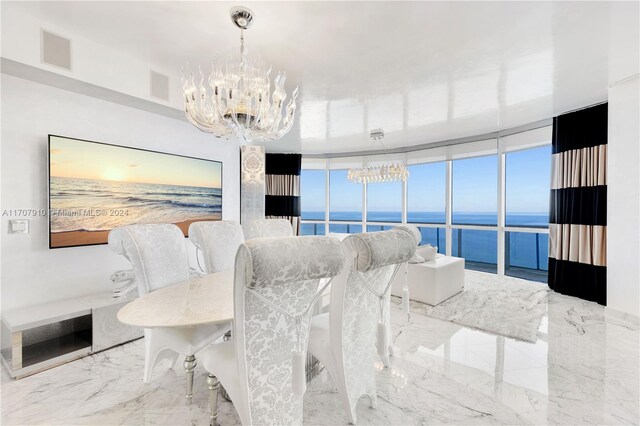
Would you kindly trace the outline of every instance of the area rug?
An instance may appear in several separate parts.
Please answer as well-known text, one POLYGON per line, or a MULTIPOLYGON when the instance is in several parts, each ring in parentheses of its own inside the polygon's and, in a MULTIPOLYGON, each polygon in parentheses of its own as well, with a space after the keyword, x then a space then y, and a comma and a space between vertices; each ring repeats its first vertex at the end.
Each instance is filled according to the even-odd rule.
POLYGON ((434 318, 448 321, 479 330, 528 342, 535 342, 537 338, 537 333, 541 320, 547 309, 547 297, 549 289, 547 285, 509 277, 500 277, 492 274, 466 270, 465 275, 465 287, 463 291, 435 307, 416 302, 411 303, 412 312, 418 312, 434 318))

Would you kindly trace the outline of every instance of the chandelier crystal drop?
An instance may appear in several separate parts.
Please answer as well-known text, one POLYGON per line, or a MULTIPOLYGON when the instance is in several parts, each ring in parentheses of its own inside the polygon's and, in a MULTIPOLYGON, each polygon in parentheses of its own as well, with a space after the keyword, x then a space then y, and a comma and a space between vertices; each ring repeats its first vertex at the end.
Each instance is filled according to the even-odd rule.
POLYGON ((405 165, 397 163, 392 164, 349 169, 347 177, 349 181, 357 183, 373 183, 397 181, 405 181, 408 177, 409 173, 405 165))
POLYGON ((291 129, 294 121, 298 88, 294 90, 290 99, 286 103, 287 95, 284 85, 286 78, 286 73, 280 73, 273 79, 273 92, 270 77, 271 69, 258 63, 248 62, 244 41, 244 31, 249 28, 253 20, 253 13, 248 8, 236 7, 231 10, 231 19, 240 30, 240 63, 228 61, 222 65, 213 60, 212 71, 206 80, 201 68, 197 77, 193 73, 183 74, 182 78, 185 104, 185 112, 189 121, 201 131, 213 134, 217 137, 227 139, 235 135, 247 141, 268 141, 280 139, 291 129))

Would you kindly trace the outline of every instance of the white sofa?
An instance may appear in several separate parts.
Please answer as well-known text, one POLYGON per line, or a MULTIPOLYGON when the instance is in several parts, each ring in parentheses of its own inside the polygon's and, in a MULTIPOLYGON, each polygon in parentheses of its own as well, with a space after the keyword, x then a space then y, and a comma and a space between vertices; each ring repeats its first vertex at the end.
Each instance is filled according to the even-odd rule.
MULTIPOLYGON (((465 260, 462 258, 446 256, 439 254, 432 260, 426 261, 423 263, 409 263, 406 265, 407 271, 407 278, 410 300, 414 300, 434 306, 439 304, 463 290, 464 284, 464 278, 465 260)), ((391 290, 391 294, 395 296, 402 297, 405 280, 405 275, 401 269, 395 278, 391 290)))

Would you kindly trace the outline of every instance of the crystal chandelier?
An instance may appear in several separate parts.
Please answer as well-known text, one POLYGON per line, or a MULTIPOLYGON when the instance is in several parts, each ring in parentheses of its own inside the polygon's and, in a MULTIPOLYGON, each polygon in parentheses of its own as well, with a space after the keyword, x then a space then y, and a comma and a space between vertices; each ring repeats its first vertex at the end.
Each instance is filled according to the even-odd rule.
POLYGON ((298 88, 293 91, 292 96, 285 105, 287 94, 284 88, 286 73, 279 73, 273 81, 273 92, 271 92, 270 69, 261 64, 248 62, 244 42, 244 31, 250 27, 253 20, 253 14, 251 10, 241 7, 236 7, 231 10, 231 19, 240 30, 240 63, 226 62, 223 67, 214 60, 211 73, 206 81, 201 69, 198 82, 192 73, 188 75, 182 74, 186 116, 191 123, 203 132, 211 133, 220 138, 227 138, 236 135, 247 141, 264 141, 277 140, 286 134, 293 126, 298 88))
MULTIPOLYGON (((396 163, 382 165, 357 168, 350 168, 347 175, 348 180, 355 183, 373 183, 397 181, 406 181, 409 175, 409 172, 404 164, 396 163)), ((384 131, 381 129, 375 129, 370 132, 370 139, 374 141, 381 141, 384 137, 384 131)))
POLYGON ((392 164, 349 169, 347 177, 348 177, 349 181, 357 183, 372 183, 396 181, 405 181, 408 177, 409 173, 405 165, 397 163, 392 164))

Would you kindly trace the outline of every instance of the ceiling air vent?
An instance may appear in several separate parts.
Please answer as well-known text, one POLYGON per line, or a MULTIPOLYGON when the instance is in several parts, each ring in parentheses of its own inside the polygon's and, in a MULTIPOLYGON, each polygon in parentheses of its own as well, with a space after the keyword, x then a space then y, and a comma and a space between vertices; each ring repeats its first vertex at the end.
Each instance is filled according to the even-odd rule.
POLYGON ((165 101, 169 101, 169 76, 150 70, 150 96, 165 101))
POLYGON ((71 40, 54 34, 44 30, 41 30, 41 57, 42 63, 55 66, 66 70, 71 71, 72 66, 71 61, 71 40))

